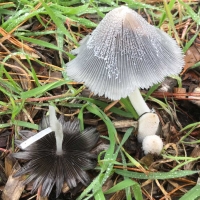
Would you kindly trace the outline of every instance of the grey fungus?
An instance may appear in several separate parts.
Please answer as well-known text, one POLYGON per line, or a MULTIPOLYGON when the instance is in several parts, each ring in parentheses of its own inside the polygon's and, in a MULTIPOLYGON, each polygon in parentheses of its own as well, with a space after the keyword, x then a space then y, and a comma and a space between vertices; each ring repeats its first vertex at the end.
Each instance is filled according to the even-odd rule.
POLYGON ((109 11, 96 28, 81 44, 77 57, 68 63, 67 64, 67 75, 72 79, 78 82, 83 82, 94 94, 98 94, 100 96, 104 95, 112 100, 117 100, 129 96, 136 88, 144 88, 148 89, 152 85, 163 81, 166 76, 177 74, 181 72, 184 63, 183 56, 181 49, 177 44, 175 40, 171 38, 168 34, 150 24, 136 12, 126 6, 122 6, 109 11))
MULTIPOLYGON (((164 80, 165 76, 176 75, 180 73, 184 64, 184 56, 182 50, 177 44, 175 40, 166 33, 156 27, 151 25, 142 17, 136 12, 126 6, 122 6, 109 11, 93 32, 89 35, 81 42, 80 46, 76 52, 77 54, 76 58, 66 64, 66 70, 68 77, 78 82, 82 82, 95 94, 101 96, 103 95, 112 100, 119 100, 128 96, 132 104, 139 116, 145 115, 148 116, 152 116, 147 114, 152 112, 140 94, 139 88, 147 89, 151 86, 164 80)), ((158 130, 160 121, 157 115, 155 114, 153 125, 153 128, 150 133, 147 125, 153 120, 145 118, 147 120, 139 123, 138 139, 140 143, 146 136, 155 135, 158 130)))
MULTIPOLYGON (((56 185, 56 196, 58 197, 61 192, 64 183, 67 183, 68 187, 72 188, 76 187, 79 182, 86 186, 90 183, 90 178, 86 171, 95 167, 97 163, 97 155, 90 152, 96 144, 99 138, 99 134, 95 128, 87 128, 82 132, 80 132, 80 125, 79 120, 75 119, 74 121, 70 122, 66 122, 62 116, 58 120, 62 127, 62 136, 63 134, 62 142, 57 142, 56 133, 52 132, 37 140, 18 153, 13 153, 13 156, 18 159, 27 160, 26 164, 17 171, 14 177, 18 177, 24 175, 28 175, 28 177, 24 180, 24 184, 28 184, 28 183, 33 181, 32 192, 35 192, 41 185, 41 196, 49 196, 54 185, 56 185), (61 145, 60 148, 56 145, 61 145)), ((22 136, 22 140, 17 142, 18 146, 19 145, 29 138, 33 137, 35 133, 28 131, 21 131, 20 134, 22 136), (27 132, 29 136, 27 138, 27 132)), ((41 128, 46 130, 46 128, 50 126, 51 119, 48 117, 44 117, 42 121, 41 128)))

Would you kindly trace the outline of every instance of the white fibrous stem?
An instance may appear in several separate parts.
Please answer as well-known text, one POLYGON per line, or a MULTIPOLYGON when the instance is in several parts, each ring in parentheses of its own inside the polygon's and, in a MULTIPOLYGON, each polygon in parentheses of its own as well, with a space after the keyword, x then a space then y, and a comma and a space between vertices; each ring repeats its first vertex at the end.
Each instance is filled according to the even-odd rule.
POLYGON ((134 108, 138 114, 140 116, 145 113, 151 112, 149 108, 143 98, 139 90, 140 89, 135 89, 129 96, 129 98, 134 108))
POLYGON ((140 117, 138 121, 138 135, 137 137, 139 142, 142 143, 143 139, 147 136, 154 135, 158 132, 160 124, 160 121, 158 115, 155 113, 146 113, 140 117))
POLYGON ((63 139, 63 132, 61 123, 59 122, 56 116, 55 108, 53 106, 49 106, 49 115, 50 125, 51 129, 55 132, 56 144, 56 150, 57 148, 56 153, 58 155, 62 155, 63 151, 62 147, 63 139))
POLYGON ((53 130, 49 127, 39 132, 33 136, 21 143, 19 147, 22 149, 24 149, 31 145, 32 144, 46 135, 52 132, 53 130))
MULTIPOLYGON (((137 137, 139 142, 142 143, 145 138, 148 137, 150 141, 151 136, 150 138, 149 136, 157 135, 155 134, 158 132, 160 124, 160 122, 159 118, 157 114, 151 112, 151 111, 144 100, 139 90, 140 89, 137 89, 129 95, 129 98, 134 108, 140 117, 138 121, 138 133, 137 137)), ((153 148, 152 149, 152 153, 154 148, 150 143, 149 145, 149 149, 153 148)))
POLYGON ((22 149, 24 149, 26 148, 40 139, 46 135, 52 132, 55 132, 56 144, 57 152, 56 150, 57 155, 61 155, 63 152, 62 148, 63 138, 63 132, 61 123, 58 120, 56 116, 55 108, 53 106, 49 106, 49 115, 50 127, 47 128, 39 132, 25 141, 21 143, 19 147, 22 149))

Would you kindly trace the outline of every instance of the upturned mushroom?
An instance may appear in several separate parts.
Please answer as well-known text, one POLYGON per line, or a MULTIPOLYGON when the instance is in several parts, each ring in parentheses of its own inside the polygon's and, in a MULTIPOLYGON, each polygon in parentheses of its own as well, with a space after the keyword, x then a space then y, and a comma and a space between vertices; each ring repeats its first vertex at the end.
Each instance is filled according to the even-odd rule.
POLYGON ((128 96, 133 106, 140 117, 139 119, 138 138, 139 142, 142 142, 145 136, 155 135, 159 126, 159 119, 157 115, 150 110, 140 93, 139 88, 146 89, 153 85, 163 81, 166 76, 174 75, 180 73, 184 64, 182 51, 175 41, 166 33, 151 25, 135 11, 125 6, 121 6, 110 11, 102 20, 93 32, 82 43, 79 48, 78 54, 75 59, 67 63, 67 67, 66 70, 68 77, 78 82, 82 82, 95 94, 100 96, 104 95, 112 100, 119 100, 128 96), (151 123, 151 130, 149 129, 148 124, 151 123))
POLYGON ((99 137, 99 135, 95 128, 87 128, 80 134, 80 125, 79 120, 70 121, 66 122, 62 116, 57 120, 54 107, 50 106, 50 117, 44 117, 41 124, 41 129, 44 129, 47 134, 43 134, 41 138, 41 132, 37 133, 40 137, 35 137, 34 133, 29 131, 21 131, 22 140, 17 142, 22 151, 11 154, 16 158, 25 160, 29 160, 24 166, 17 171, 14 177, 25 175, 30 175, 24 180, 24 184, 31 182, 33 182, 32 192, 35 192, 41 186, 41 196, 49 196, 50 193, 54 185, 56 185, 56 196, 58 197, 62 189, 64 183, 67 183, 69 188, 73 188, 77 186, 78 182, 80 182, 84 185, 88 185, 90 181, 89 175, 84 171, 86 170, 93 169, 97 163, 97 155, 90 152, 97 142, 99 137), (49 128, 50 126, 54 130, 49 132, 49 128), (26 138, 29 134, 29 139, 26 138), (28 139, 28 143, 26 143, 28 139))

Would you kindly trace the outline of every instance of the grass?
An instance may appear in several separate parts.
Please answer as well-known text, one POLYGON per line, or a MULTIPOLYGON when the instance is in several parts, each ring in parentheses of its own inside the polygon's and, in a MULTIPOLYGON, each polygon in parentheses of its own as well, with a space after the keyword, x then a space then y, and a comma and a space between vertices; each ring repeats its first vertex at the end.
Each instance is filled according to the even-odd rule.
MULTIPOLYGON (((185 52, 192 46, 195 40, 199 36, 200 12, 197 8, 197 1, 190 1, 186 2, 181 0, 168 2, 164 0, 159 2, 155 1, 153 4, 143 3, 139 1, 125 0, 112 1, 108 0, 90 1, 73 0, 69 1, 55 0, 49 1, 37 0, 33 1, 22 0, 18 1, 0 1, 0 17, 1 21, 0 34, 0 135, 7 130, 15 134, 10 135, 10 141, 15 141, 19 129, 33 129, 37 130, 42 111, 50 104, 54 105, 58 108, 58 112, 63 114, 69 118, 78 117, 84 129, 84 119, 88 113, 107 127, 107 133, 104 137, 109 143, 109 149, 98 157, 97 174, 91 184, 80 193, 77 200, 94 198, 96 200, 104 200, 108 194, 113 196, 123 190, 125 195, 124 199, 132 199, 133 197, 137 200, 143 199, 143 195, 148 199, 154 199, 145 186, 150 183, 159 190, 162 195, 160 199, 175 196, 177 191, 181 200, 188 199, 192 200, 200 196, 200 187, 192 175, 200 172, 194 168, 187 170, 183 168, 189 163, 198 161, 200 157, 190 157, 190 153, 185 150, 187 144, 199 144, 199 139, 190 139, 190 134, 199 127, 199 122, 188 124, 181 130, 177 128, 179 135, 178 140, 171 141, 173 149, 166 140, 165 150, 160 157, 151 162, 150 166, 144 164, 139 157, 133 155, 123 146, 132 134, 133 128, 129 128, 121 139, 111 119, 121 117, 127 119, 138 118, 128 99, 123 99, 109 110, 110 115, 103 111, 110 103, 91 97, 84 97, 80 94, 86 89, 82 85, 71 82, 65 73, 65 63, 74 57, 69 52, 78 46, 78 42, 95 28, 105 13, 122 4, 126 4, 131 8, 147 14, 155 25, 162 28, 175 38, 185 52), (171 180, 177 180, 177 189, 166 191, 164 184, 171 180), (107 190, 101 188, 109 179, 113 179, 113 185, 107 190), (190 37, 193 29, 198 30, 190 37), (190 18, 190 24, 184 23, 190 18)), ((169 108, 170 99, 161 100, 151 96, 158 86, 151 87, 145 98, 166 115, 170 116, 170 120, 175 120, 173 114, 174 110, 169 108)), ((174 77, 178 82, 182 88, 182 77, 174 77)), ((7 144, 7 149, 14 148, 14 142, 7 144)), ((1 159, 4 159, 7 154, 2 153, 1 159)))

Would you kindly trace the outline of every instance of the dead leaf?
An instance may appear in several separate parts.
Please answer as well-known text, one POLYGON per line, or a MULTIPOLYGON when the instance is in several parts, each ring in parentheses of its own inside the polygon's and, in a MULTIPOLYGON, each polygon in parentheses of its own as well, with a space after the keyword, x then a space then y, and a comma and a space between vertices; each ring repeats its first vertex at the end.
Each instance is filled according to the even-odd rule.
MULTIPOLYGON (((195 147, 190 155, 190 157, 191 157, 195 158, 200 156, 200 148, 198 145, 196 146, 195 147)), ((184 170, 192 170, 196 162, 197 161, 193 161, 189 163, 185 165, 184 166, 184 170)))
POLYGON ((114 120, 112 121, 114 126, 116 127, 114 128, 126 128, 135 127, 133 128, 137 129, 138 123, 137 121, 131 120, 114 120))
POLYGON ((170 148, 171 146, 173 148, 175 155, 173 156, 178 156, 178 149, 176 144, 174 143, 169 143, 165 145, 164 148, 166 150, 170 148))
POLYGON ((19 163, 17 161, 13 168, 12 174, 10 175, 6 184, 3 191, 2 196, 2 200, 19 200, 23 191, 25 187, 24 183, 23 185, 23 180, 22 180, 19 178, 13 178, 12 176, 20 167, 19 163))
POLYGON ((121 190, 117 192, 109 199, 112 200, 120 200, 125 199, 125 197, 126 195, 124 190, 121 190))
POLYGON ((15 160, 10 154, 6 156, 5 159, 5 173, 8 178, 12 173, 13 169, 13 168, 15 161, 15 160))
POLYGON ((146 165, 148 167, 152 164, 154 160, 153 159, 153 155, 152 154, 149 154, 145 155, 145 156, 141 158, 140 163, 146 165))
POLYGON ((6 131, 0 134, 0 149, 2 147, 6 147, 7 145, 8 138, 11 133, 10 131, 6 131))
POLYGON ((196 47, 194 46, 196 45, 192 45, 187 51, 185 55, 185 64, 182 74, 181 72, 182 76, 185 72, 187 72, 188 69, 195 64, 200 61, 200 53, 196 47))
MULTIPOLYGON (((32 58, 40 59, 39 58, 41 57, 39 55, 34 52, 26 51, 24 52, 27 54, 32 58)), ((28 57, 23 54, 19 54, 19 57, 21 60, 24 59, 26 60, 27 58, 28 57)))
POLYGON ((63 193, 67 193, 70 189, 68 185, 66 184, 68 183, 64 183, 63 186, 62 191, 63 193))
POLYGON ((113 181, 114 180, 108 179, 104 184, 102 188, 103 193, 104 192, 111 188, 111 186, 112 188, 114 184, 113 181))

